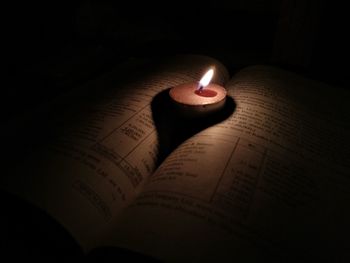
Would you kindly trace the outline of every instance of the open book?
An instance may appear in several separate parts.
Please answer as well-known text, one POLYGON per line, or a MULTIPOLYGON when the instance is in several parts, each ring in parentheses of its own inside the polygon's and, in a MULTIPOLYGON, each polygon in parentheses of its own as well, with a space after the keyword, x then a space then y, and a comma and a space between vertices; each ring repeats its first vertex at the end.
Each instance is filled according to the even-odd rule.
POLYGON ((326 259, 349 260, 350 236, 350 158, 348 100, 348 93, 279 69, 266 66, 254 66, 241 70, 230 79, 224 66, 212 58, 199 56, 184 56, 169 61, 140 78, 135 76, 121 82, 118 72, 112 72, 82 88, 61 103, 56 104, 47 119, 51 131, 40 129, 46 142, 22 158, 2 185, 6 190, 19 195, 47 212, 68 230, 87 253, 99 247, 118 247, 153 257, 162 261, 179 262, 226 260, 251 261, 265 258, 281 262, 290 261, 326 259), (167 108, 167 90, 175 85, 198 80, 208 68, 214 66, 216 70, 213 82, 223 85, 228 91, 227 108, 217 116, 208 116, 209 120, 183 120, 167 108))

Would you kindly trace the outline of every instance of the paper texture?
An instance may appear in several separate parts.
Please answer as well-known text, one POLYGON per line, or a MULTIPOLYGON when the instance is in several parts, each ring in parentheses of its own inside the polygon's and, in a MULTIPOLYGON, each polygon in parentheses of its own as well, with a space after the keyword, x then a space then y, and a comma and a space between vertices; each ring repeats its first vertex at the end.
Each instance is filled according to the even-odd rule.
POLYGON ((127 209, 114 229, 108 232, 103 245, 120 246, 148 254, 167 261, 182 262, 209 262, 226 259, 250 261, 259 260, 264 256, 277 261, 336 258, 338 250, 343 255, 349 248, 349 243, 343 242, 349 234, 350 208, 346 205, 350 202, 349 153, 349 117, 343 114, 346 104, 346 94, 332 94, 331 88, 302 78, 286 72, 266 67, 254 67, 242 71, 226 86, 237 105, 236 109, 230 118, 192 137, 175 150, 152 175, 133 204, 127 209))
POLYGON ((58 112, 57 116, 53 116, 49 127, 55 129, 51 142, 13 169, 8 188, 11 192, 15 192, 44 209, 66 227, 78 241, 86 251, 92 247, 102 232, 107 231, 123 209, 133 201, 143 184, 155 169, 158 146, 158 139, 152 117, 151 102, 155 95, 161 91, 182 83, 197 81, 210 67, 215 66, 217 70, 215 82, 222 84, 228 79, 228 74, 224 67, 217 61, 206 57, 196 56, 182 57, 157 69, 149 76, 141 81, 133 80, 131 73, 127 84, 118 84, 119 78, 118 72, 113 72, 102 78, 91 83, 76 94, 75 100, 62 105, 67 108, 58 112))

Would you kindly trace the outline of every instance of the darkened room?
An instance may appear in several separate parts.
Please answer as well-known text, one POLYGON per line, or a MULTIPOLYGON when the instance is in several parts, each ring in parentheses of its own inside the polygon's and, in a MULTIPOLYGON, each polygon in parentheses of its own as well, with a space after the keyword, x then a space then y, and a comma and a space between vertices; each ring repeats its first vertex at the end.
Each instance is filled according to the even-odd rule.
POLYGON ((350 128, 348 61, 348 10, 345 4, 327 0, 257 0, 171 1, 155 2, 86 0, 82 1, 12 2, 5 4, 3 22, 3 54, 5 69, 1 108, 3 147, 1 181, 1 254, 12 257, 45 258, 58 261, 68 258, 92 262, 139 260, 153 262, 211 261, 266 262, 347 262, 350 258, 350 243, 345 238, 350 232, 350 141, 348 135, 350 128), (213 81, 229 89, 223 108, 207 117, 185 117, 174 107, 168 93, 172 86, 197 80, 212 63, 216 71, 213 81), (201 173, 209 177, 217 173, 219 179, 213 183, 208 179, 198 179, 201 173), (84 121, 100 123, 84 127, 84 121), (209 194, 207 188, 211 183, 214 192, 209 194), (81 204, 82 210, 71 216, 69 211, 78 211, 81 204), (141 93, 148 102, 143 107, 141 93), (96 215, 88 214, 95 209, 96 215), (75 130, 81 126, 85 131, 75 130))
POLYGON ((183 53, 194 53, 214 56, 227 65, 232 73, 247 65, 266 63, 285 67, 326 82, 347 88, 346 70, 347 36, 347 15, 345 6, 327 1, 284 1, 280 0, 262 1, 257 0, 245 1, 225 1, 221 0, 206 3, 183 1, 175 1, 160 3, 144 3, 134 2, 120 3, 116 1, 82 1, 74 3, 67 1, 44 3, 14 3, 6 9, 3 43, 5 44, 4 53, 9 82, 3 87, 5 101, 17 100, 16 107, 5 104, 2 113, 6 119, 19 111, 51 98, 107 71, 126 60, 133 58, 148 58, 152 59, 162 56, 183 53))

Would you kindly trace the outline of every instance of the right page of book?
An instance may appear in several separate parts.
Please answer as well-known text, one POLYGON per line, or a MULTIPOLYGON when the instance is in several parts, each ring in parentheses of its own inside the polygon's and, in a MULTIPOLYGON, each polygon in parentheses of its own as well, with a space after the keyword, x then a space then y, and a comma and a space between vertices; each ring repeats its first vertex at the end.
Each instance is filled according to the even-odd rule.
POLYGON ((110 233, 105 244, 125 247, 167 261, 210 261, 227 259, 248 262, 266 259, 280 262, 312 260, 340 261, 349 259, 349 243, 347 239, 350 233, 350 170, 349 117, 346 113, 349 93, 309 80, 288 72, 265 66, 254 66, 239 72, 227 86, 228 92, 237 104, 234 113, 226 120, 197 134, 177 148, 164 162, 150 179, 141 194, 127 210, 116 229, 110 233))

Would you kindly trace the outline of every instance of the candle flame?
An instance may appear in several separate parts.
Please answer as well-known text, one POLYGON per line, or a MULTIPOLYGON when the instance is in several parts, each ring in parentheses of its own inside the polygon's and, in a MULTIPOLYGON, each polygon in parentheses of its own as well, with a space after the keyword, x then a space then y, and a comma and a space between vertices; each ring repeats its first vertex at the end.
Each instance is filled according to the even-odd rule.
POLYGON ((214 74, 214 70, 213 69, 209 69, 204 75, 199 82, 199 86, 198 89, 201 90, 207 86, 210 82, 214 74))

